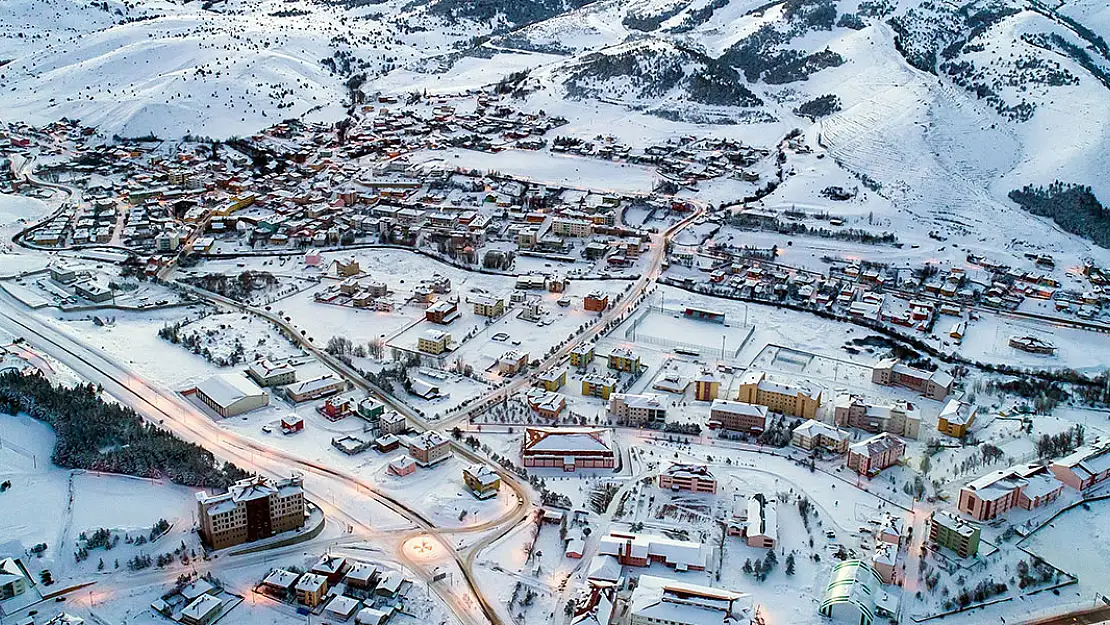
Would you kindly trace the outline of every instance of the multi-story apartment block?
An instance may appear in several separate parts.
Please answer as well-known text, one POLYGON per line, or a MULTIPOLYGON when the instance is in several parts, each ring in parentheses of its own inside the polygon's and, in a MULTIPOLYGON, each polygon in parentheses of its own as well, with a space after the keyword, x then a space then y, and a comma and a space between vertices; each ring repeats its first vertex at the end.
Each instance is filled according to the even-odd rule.
POLYGON ((1110 439, 1093 445, 1082 447, 1071 454, 1052 463, 1050 469, 1059 481, 1072 488, 1082 491, 1110 478, 1110 439))
POLYGON ((613 370, 625 372, 636 372, 640 370, 641 362, 639 355, 629 348, 623 347, 619 347, 612 350, 608 357, 608 367, 613 370))
POLYGON ((813 420, 821 403, 822 390, 804 385, 791 385, 774 382, 768 379, 765 372, 748 370, 741 379, 738 401, 766 406, 772 411, 787 415, 813 420))
POLYGON ((609 399, 609 414, 618 424, 638 427, 654 423, 661 423, 665 421, 667 411, 663 397, 657 394, 635 394, 613 393, 609 399))
POLYGON ((450 334, 441 330, 431 329, 427 329, 423 334, 418 337, 418 347, 419 351, 435 355, 441 354, 446 350, 451 338, 450 334))
POLYGON ((715 399, 711 405, 710 418, 707 425, 711 429, 721 429, 758 435, 765 430, 768 411, 767 406, 719 399, 715 399))
POLYGON ((910 402, 897 401, 887 405, 883 405, 866 402, 859 396, 848 394, 837 395, 834 407, 834 420, 837 426, 852 427, 875 433, 885 432, 914 439, 918 437, 921 422, 919 413, 910 402))
POLYGON ((581 367, 586 367, 593 361, 595 354, 595 346, 591 343, 579 345, 570 351, 570 362, 572 366, 581 367))
POLYGON ((902 364, 897 359, 888 359, 880 362, 873 367, 872 378, 872 383, 888 386, 902 386, 914 390, 927 398, 939 401, 944 400, 950 392, 954 381, 951 375, 940 371, 929 371, 915 368, 902 364))
POLYGON ((416 437, 410 439, 408 445, 409 454, 419 466, 424 467, 430 466, 446 459, 450 454, 450 442, 434 430, 429 430, 416 437))
POLYGON ((564 218, 558 217, 552 220, 551 230, 553 234, 560 236, 577 237, 590 237, 593 233, 593 223, 585 219, 564 218))
POLYGON ((950 549, 962 557, 970 557, 976 555, 979 546, 981 527, 977 524, 968 522, 946 511, 934 511, 929 517, 929 539, 933 544, 950 549))
POLYGON ((567 372, 565 368, 555 368, 542 373, 536 378, 544 390, 551 392, 556 391, 566 383, 567 372))
POLYGON ((583 308, 588 311, 597 312, 603 311, 608 307, 609 299, 608 295, 598 290, 587 295, 583 301, 583 308))
POLYGON ((274 482, 260 475, 236 482, 226 493, 210 496, 204 491, 197 493, 200 533, 206 544, 213 549, 220 549, 265 538, 304 526, 306 518, 306 512, 302 478, 297 476, 274 482))
POLYGON ((684 491, 713 494, 717 493, 717 481, 706 465, 672 463, 667 469, 659 474, 658 479, 659 488, 676 491, 684 491))
POLYGON ((614 377, 589 374, 582 377, 582 395, 596 397, 607 400, 615 390, 619 381, 614 377))
POLYGON ((474 297, 472 301, 473 307, 473 312, 477 315, 494 318, 501 316, 504 312, 505 304, 503 299, 489 296, 479 295, 474 297))
POLYGON ((846 461, 848 467, 860 474, 872 477, 876 475, 882 470, 897 463, 904 455, 906 447, 904 442, 889 433, 885 432, 849 446, 846 461))
POLYGON ((958 510, 980 521, 990 520, 1015 507, 1030 510, 1054 501, 1062 491, 1063 486, 1044 465, 1025 464, 994 471, 971 482, 960 490, 958 504, 958 510))
POLYGON ((720 388, 720 380, 709 371, 703 371, 699 377, 694 380, 695 385, 694 396, 696 401, 714 401, 718 399, 720 388))

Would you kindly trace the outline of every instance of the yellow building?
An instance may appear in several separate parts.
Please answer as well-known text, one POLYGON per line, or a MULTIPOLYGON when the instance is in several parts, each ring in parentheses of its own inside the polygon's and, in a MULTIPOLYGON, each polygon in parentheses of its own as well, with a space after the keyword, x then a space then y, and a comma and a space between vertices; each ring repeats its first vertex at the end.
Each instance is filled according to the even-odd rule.
POLYGON ((474 311, 475 314, 488 317, 498 317, 504 313, 504 301, 503 299, 486 296, 476 296, 473 301, 474 311))
POLYGON ((595 375, 585 375, 582 380, 582 395, 588 396, 598 397, 605 400, 609 399, 611 394, 615 391, 618 380, 611 377, 595 375))
POLYGON ((423 352, 437 355, 446 351, 450 338, 449 334, 440 330, 428 329, 425 333, 418 338, 418 349, 423 352))
POLYGON ((720 381, 706 370, 695 382, 695 399, 698 401, 713 401, 719 397, 720 381))
POLYGON ((807 419, 815 419, 817 411, 821 404, 821 390, 800 385, 791 385, 773 382, 767 379, 765 372, 750 370, 741 378, 738 401, 765 406, 774 412, 807 419))
POLYGON ((617 371, 630 372, 635 372, 639 371, 641 366, 640 357, 628 348, 619 347, 613 350, 608 357, 608 367, 617 371))
POLYGON ((966 435, 975 420, 977 412, 976 408, 970 404, 957 399, 950 399, 938 417, 938 431, 952 437, 961 438, 966 435))
POLYGON ((479 499, 487 499, 496 496, 501 484, 501 480, 497 473, 487 466, 481 464, 469 466, 463 470, 463 478, 466 485, 473 495, 479 499))
POLYGON ((580 367, 588 366, 592 361, 595 355, 595 348, 593 344, 586 344, 575 347, 570 353, 570 361, 573 366, 580 367))
POLYGON ((558 369, 545 372, 538 377, 538 380, 546 391, 552 392, 556 391, 566 383, 566 369, 558 369))

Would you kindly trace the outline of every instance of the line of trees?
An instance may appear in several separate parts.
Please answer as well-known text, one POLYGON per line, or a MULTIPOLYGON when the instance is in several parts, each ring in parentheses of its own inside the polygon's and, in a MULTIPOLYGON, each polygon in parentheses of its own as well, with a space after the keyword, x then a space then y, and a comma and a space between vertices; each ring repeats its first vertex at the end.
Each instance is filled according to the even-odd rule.
POLYGON ((91 384, 80 384, 72 388, 52 384, 40 375, 25 375, 11 371, 0 375, 0 411, 11 415, 25 413, 52 426, 57 436, 51 460, 56 466, 117 473, 150 478, 166 478, 175 483, 195 487, 225 488, 250 474, 230 463, 219 463, 211 452, 197 445, 183 441, 171 433, 143 421, 133 409, 101 400, 102 389, 91 384))

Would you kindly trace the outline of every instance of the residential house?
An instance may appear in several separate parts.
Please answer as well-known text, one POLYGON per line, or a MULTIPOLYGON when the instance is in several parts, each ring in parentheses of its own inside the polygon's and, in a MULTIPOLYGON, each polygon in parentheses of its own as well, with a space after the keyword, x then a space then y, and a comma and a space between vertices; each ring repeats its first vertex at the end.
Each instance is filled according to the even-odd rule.
POLYGON ((496 496, 500 488, 502 478, 490 467, 484 464, 470 465, 463 470, 463 480, 470 492, 479 500, 488 499, 496 496))
POLYGON ((428 467, 446 459, 451 455, 450 442, 434 430, 429 430, 416 437, 409 439, 408 450, 413 459, 422 467, 428 467))
POLYGON ((938 431, 951 437, 962 438, 974 423, 977 413, 976 407, 959 399, 953 398, 947 402, 938 417, 938 431))

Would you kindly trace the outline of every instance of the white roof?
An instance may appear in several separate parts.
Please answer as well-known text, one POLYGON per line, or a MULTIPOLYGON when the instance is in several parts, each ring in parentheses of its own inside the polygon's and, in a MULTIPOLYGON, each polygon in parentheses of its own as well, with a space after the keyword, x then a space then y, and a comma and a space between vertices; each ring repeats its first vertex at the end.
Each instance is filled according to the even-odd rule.
POLYGON ((328 373, 312 378, 294 383, 286 388, 291 392, 298 395, 309 393, 330 387, 343 382, 332 374, 328 373))
POLYGON ((355 615, 355 622, 361 625, 377 625, 383 621, 388 615, 388 613, 369 607, 364 607, 355 615))
POLYGON ((525 443, 525 451, 534 454, 560 454, 587 451, 612 451, 611 436, 611 430, 600 428, 563 427, 561 428, 526 428, 525 443))
POLYGON ((258 360, 250 365, 249 369, 259 377, 264 378, 272 376, 296 371, 289 363, 282 363, 280 364, 274 363, 267 359, 263 358, 258 360))
POLYGON ((317 591, 326 585, 327 581, 326 577, 322 575, 311 573, 305 573, 298 581, 295 587, 296 591, 304 591, 313 592, 317 591))
POLYGON ((265 396, 265 392, 243 375, 228 373, 214 376, 197 385, 197 391, 203 394, 217 404, 225 408, 245 398, 265 396))
POLYGON ((662 400, 662 395, 652 393, 644 394, 635 394, 615 393, 610 396, 610 402, 615 403, 622 402, 631 408, 660 409, 665 409, 666 407, 662 400))
POLYGON ((823 436, 838 441, 846 440, 850 437, 850 433, 835 427, 816 420, 811 419, 796 427, 794 432, 807 437, 823 436))
POLYGON ((768 411, 767 407, 759 405, 736 401, 718 399, 714 399, 711 405, 711 411, 718 411, 745 416, 765 416, 768 411))
POLYGON ((273 569, 263 580, 263 584, 270 585, 278 587, 287 588, 292 586, 298 578, 298 574, 282 569, 273 569))
POLYGON ((748 523, 747 536, 765 536, 777 541, 777 507, 775 501, 761 494, 757 494, 749 498, 747 506, 748 523))
POLYGON ((1054 465, 1070 470, 1082 479, 1087 479, 1093 476, 1098 475, 1110 469, 1110 440, 1092 445, 1081 447, 1074 452, 1054 462, 1054 465))
POLYGON ((618 556, 625 555, 638 558, 661 557, 668 564, 679 570, 685 570, 692 567, 705 568, 709 551, 700 543, 685 541, 652 535, 640 534, 611 533, 600 540, 599 554, 618 556))
POLYGON ((964 402, 959 399, 953 398, 948 401, 938 417, 945 420, 950 424, 961 425, 969 423, 975 416, 976 410, 971 404, 964 402))
POLYGON ((327 605, 325 610, 330 613, 340 615, 346 618, 350 616, 357 609, 360 604, 359 600, 349 597, 340 595, 331 600, 327 605))
POLYGON ((482 464, 476 464, 468 467, 464 471, 479 481, 482 485, 486 486, 491 485, 500 479, 498 475, 493 469, 486 465, 482 464))
POLYGON ((594 556, 591 560, 587 576, 588 579, 615 582, 621 578, 622 566, 614 556, 610 555, 599 555, 594 556))
POLYGON ((214 596, 205 594, 198 597, 187 605, 183 610, 181 614, 182 617, 188 617, 197 621, 202 621, 221 608, 222 602, 220 599, 214 596))
POLYGON ((20 579, 28 580, 17 563, 13 558, 9 557, 0 560, 0 585, 4 585, 12 583, 20 579))
POLYGON ((414 438, 411 438, 409 442, 410 447, 414 447, 419 449, 428 450, 449 443, 439 433, 433 430, 429 430, 414 438))
POLYGON ((673 623, 687 625, 720 625, 738 619, 749 605, 749 596, 745 594, 648 575, 641 575, 629 601, 629 612, 634 618, 651 619, 650 622, 673 623))

